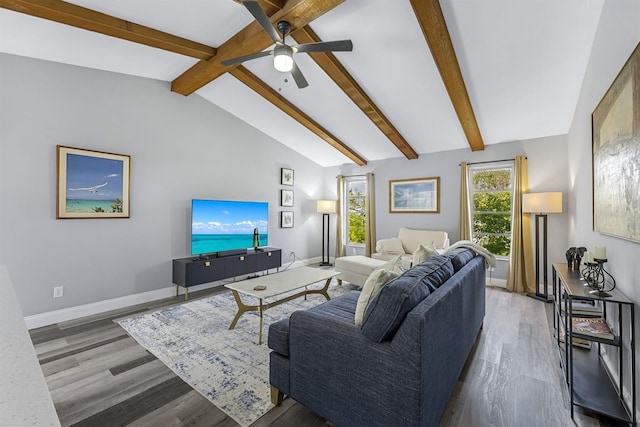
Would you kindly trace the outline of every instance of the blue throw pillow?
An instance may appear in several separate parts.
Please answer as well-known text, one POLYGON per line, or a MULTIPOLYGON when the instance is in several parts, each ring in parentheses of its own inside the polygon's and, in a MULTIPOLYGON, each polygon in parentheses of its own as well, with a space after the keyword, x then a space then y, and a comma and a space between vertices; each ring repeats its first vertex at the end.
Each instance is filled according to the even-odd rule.
POLYGON ((364 336, 376 342, 381 342, 392 337, 408 313, 425 298, 430 294, 429 288, 423 284, 420 280, 414 277, 404 275, 397 278, 385 285, 369 304, 364 316, 361 330, 364 336))
POLYGON ((472 259, 476 256, 475 252, 470 249, 466 248, 458 248, 447 252, 444 256, 450 257, 455 272, 458 271, 472 259))

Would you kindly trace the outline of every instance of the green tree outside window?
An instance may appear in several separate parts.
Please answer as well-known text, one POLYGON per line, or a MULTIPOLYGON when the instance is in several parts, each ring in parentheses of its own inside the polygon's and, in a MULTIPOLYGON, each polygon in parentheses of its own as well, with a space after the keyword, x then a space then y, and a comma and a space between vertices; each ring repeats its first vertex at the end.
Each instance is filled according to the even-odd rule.
POLYGON ((473 193, 473 241, 481 245, 494 254, 504 256, 508 256, 510 252, 511 234, 511 213, 512 205, 511 168, 497 168, 495 169, 472 171, 473 193))
POLYGON ((347 225, 348 243, 355 244, 365 244, 366 224, 366 203, 365 199, 366 183, 364 180, 356 180, 347 183, 348 207, 348 218, 347 225))

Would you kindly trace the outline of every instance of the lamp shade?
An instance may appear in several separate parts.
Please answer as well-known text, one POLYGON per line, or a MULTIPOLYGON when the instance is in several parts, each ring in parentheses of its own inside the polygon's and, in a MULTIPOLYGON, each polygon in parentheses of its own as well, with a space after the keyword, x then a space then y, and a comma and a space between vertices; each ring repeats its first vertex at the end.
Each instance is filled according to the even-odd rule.
POLYGON ((330 200, 318 200, 317 203, 317 212, 320 213, 335 213, 336 211, 336 201, 330 200))
POLYGON ((562 192, 547 192, 545 193, 532 193, 524 194, 522 200, 522 209, 523 213, 562 213, 562 192))

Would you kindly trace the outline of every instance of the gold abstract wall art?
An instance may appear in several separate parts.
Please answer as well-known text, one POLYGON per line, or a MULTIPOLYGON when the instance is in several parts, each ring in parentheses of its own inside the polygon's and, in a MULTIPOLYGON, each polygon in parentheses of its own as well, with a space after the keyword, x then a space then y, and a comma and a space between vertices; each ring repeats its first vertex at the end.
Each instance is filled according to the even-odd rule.
POLYGON ((635 49, 592 114, 593 192, 593 227, 596 232, 634 241, 640 242, 640 43, 635 49))

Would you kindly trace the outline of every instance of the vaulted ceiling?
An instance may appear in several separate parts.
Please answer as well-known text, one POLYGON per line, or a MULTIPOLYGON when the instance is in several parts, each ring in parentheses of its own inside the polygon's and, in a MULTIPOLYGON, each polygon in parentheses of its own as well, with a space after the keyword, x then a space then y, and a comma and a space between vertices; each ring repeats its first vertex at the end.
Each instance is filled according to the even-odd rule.
POLYGON ((0 52, 167 81, 172 91, 185 96, 201 96, 324 167, 404 156, 408 161, 424 154, 456 149, 484 150, 485 145, 562 134, 569 130, 604 0, 258 0, 273 24, 284 19, 292 24, 291 44, 348 39, 353 40, 353 52, 295 54, 295 59, 310 85, 298 90, 290 75, 275 70, 270 56, 227 68, 219 61, 271 48, 273 42, 239 0, 73 0, 0 0, 0 52))

